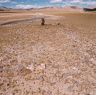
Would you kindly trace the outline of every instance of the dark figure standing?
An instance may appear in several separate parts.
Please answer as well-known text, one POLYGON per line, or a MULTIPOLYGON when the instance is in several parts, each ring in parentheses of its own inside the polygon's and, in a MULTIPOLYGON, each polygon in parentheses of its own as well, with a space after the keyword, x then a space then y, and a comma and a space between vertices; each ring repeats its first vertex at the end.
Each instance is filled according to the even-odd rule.
POLYGON ((45 25, 45 19, 43 18, 42 17, 41 22, 42 20, 41 25, 45 25))

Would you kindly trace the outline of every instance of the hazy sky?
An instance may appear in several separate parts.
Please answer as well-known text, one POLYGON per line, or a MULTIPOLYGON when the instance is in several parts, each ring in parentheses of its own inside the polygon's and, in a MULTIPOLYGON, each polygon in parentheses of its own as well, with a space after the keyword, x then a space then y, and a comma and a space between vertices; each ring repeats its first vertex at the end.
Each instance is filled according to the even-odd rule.
POLYGON ((15 8, 24 8, 24 9, 36 7, 37 8, 43 7, 54 6, 67 6, 74 5, 84 7, 93 7, 91 6, 96 7, 96 0, 0 0, 0 6, 10 7, 15 8))

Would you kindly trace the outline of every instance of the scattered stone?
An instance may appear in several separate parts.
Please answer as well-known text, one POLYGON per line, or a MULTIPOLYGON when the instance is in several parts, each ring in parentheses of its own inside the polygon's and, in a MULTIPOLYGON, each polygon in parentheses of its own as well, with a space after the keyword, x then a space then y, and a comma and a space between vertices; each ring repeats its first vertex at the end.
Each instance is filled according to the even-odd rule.
POLYGON ((42 26, 45 25, 45 19, 43 17, 41 20, 41 24, 42 26))
POLYGON ((59 25, 60 25, 60 23, 56 24, 59 25))

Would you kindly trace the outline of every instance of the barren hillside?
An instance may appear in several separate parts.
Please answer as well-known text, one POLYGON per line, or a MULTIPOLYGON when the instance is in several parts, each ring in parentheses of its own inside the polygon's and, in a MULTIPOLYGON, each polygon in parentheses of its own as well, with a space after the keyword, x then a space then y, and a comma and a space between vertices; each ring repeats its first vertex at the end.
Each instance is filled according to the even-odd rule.
POLYGON ((94 13, 78 13, 80 12, 74 13, 66 13, 58 11, 57 12, 51 11, 52 12, 46 11, 38 12, 35 10, 34 12, 20 13, 4 13, 0 14, 0 95, 96 95, 96 14, 94 13), (45 25, 41 27, 41 18, 44 17, 45 19, 45 25))

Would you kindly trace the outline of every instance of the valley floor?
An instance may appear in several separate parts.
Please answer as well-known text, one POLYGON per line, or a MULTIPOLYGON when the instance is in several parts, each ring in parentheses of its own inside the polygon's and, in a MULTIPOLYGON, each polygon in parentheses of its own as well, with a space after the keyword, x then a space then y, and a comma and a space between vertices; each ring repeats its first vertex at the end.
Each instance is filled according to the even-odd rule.
POLYGON ((35 20, 31 19, 31 16, 26 17, 24 16, 23 22, 18 16, 19 20, 18 22, 14 16, 14 19, 8 19, 7 17, 7 21, 5 21, 6 17, 1 17, 2 21, 1 23, 0 21, 0 95, 96 95, 96 14, 78 13, 67 13, 63 14, 55 14, 49 15, 39 14, 40 18, 44 15, 46 23, 44 26, 40 26, 41 20, 36 18, 38 18, 36 13, 35 16, 32 16, 35 20), (27 20, 30 19, 32 20, 27 20))

